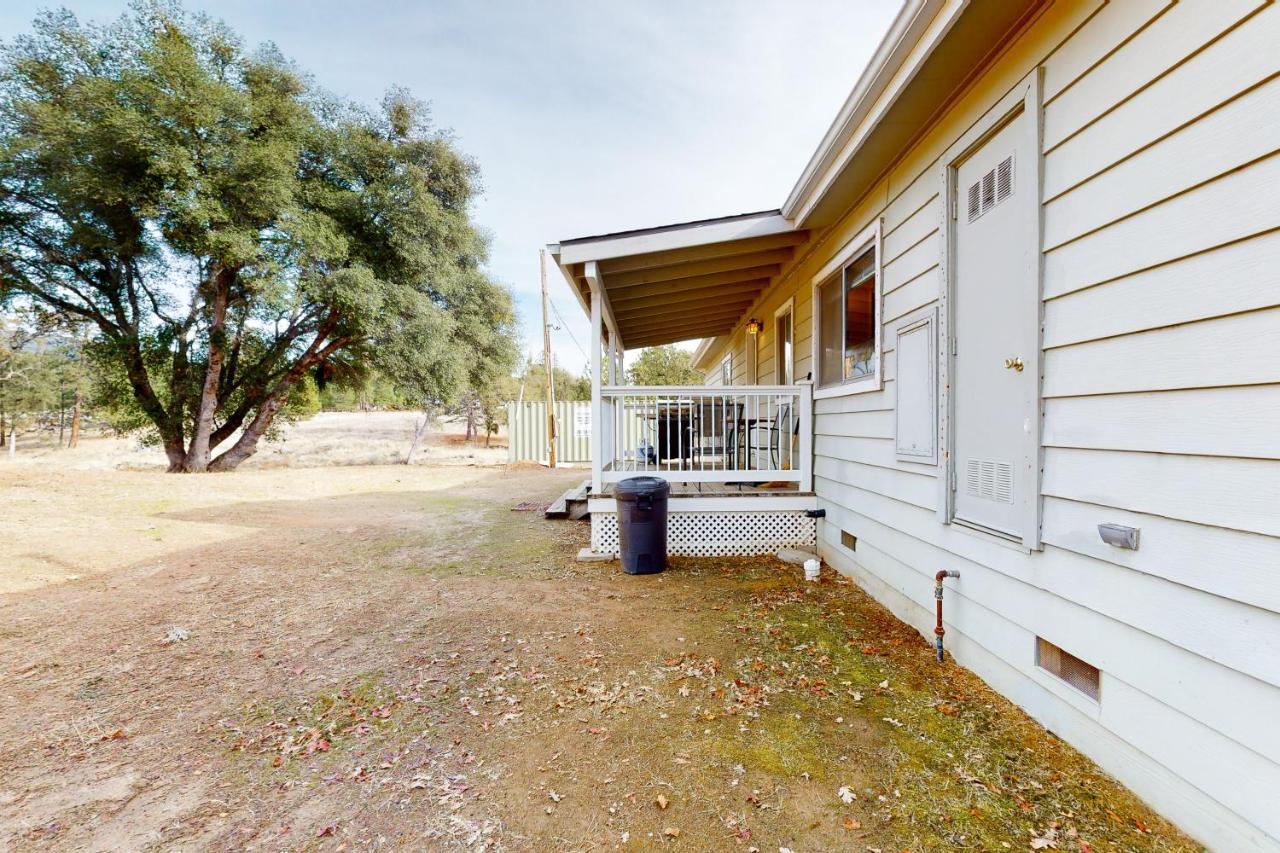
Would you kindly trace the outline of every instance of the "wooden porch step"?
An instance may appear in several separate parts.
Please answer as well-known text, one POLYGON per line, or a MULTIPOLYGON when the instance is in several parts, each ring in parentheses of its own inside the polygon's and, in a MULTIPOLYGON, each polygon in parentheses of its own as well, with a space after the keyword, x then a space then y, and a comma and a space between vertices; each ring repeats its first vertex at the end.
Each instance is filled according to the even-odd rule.
POLYGON ((587 479, 577 486, 570 488, 547 508, 544 516, 549 519, 568 518, 575 521, 587 516, 587 502, 591 480, 587 479))

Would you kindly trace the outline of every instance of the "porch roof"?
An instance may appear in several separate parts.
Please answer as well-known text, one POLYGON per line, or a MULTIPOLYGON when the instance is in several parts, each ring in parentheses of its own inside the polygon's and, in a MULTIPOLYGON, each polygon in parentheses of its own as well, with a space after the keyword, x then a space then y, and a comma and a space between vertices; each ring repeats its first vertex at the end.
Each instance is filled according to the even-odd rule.
POLYGON ((624 348, 633 349, 721 335, 730 331, 765 289, 775 281, 800 244, 807 240, 809 232, 797 228, 777 211, 773 210, 567 240, 549 247, 549 252, 588 314, 593 287, 601 292, 605 324, 624 348))

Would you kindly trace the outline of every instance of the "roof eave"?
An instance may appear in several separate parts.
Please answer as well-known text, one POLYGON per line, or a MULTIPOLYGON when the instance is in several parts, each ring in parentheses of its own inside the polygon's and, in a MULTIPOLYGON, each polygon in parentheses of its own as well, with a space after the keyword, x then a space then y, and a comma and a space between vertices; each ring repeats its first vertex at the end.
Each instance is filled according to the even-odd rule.
MULTIPOLYGON (((845 102, 804 169, 781 209, 782 216, 794 220, 799 212, 809 206, 805 202, 812 198, 819 185, 877 100, 885 91, 893 77, 902 67, 911 50, 931 20, 945 4, 946 0, 906 0, 845 102)), ((966 0, 954 11, 958 13, 967 4, 966 0)))

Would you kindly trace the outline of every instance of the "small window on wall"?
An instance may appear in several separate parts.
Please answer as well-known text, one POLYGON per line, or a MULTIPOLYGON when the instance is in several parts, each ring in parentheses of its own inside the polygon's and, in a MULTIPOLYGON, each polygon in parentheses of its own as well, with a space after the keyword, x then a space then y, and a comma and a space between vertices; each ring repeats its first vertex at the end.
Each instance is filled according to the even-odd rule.
POLYGON ((732 365, 732 354, 725 356, 721 364, 721 376, 722 384, 726 386, 733 384, 732 365))
POLYGON ((848 386, 850 391, 879 387, 879 316, 880 288, 876 250, 877 245, 873 242, 818 285, 817 297, 818 309, 819 388, 826 389, 848 386))

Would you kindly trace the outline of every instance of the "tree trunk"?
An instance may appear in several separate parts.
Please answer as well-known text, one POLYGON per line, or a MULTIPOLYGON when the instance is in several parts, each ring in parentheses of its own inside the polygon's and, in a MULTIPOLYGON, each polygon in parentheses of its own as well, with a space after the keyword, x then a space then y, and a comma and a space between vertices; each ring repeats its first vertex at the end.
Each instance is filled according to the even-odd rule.
POLYGON ((206 373, 195 421, 195 425, 182 470, 186 472, 201 472, 208 468, 211 450, 210 437, 214 429, 213 422, 218 406, 218 392, 226 349, 225 326, 230 287, 235 275, 234 271, 222 269, 212 276, 213 293, 210 305, 211 311, 208 357, 206 373))
POLYGON ((11 460, 15 459, 17 446, 16 426, 11 426, 8 441, 8 455, 11 460))
POLYGON ((162 441, 169 463, 168 471, 172 473, 183 470, 185 452, 180 402, 174 401, 175 414, 171 415, 164 407, 155 393, 142 356, 140 344, 136 336, 124 341, 126 374, 136 400, 160 433, 162 441))
POLYGON ((78 443, 81 428, 82 406, 83 395, 81 387, 77 384, 74 391, 74 398, 72 416, 70 427, 70 435, 68 443, 68 448, 75 448, 78 443))
POLYGON ((409 449, 404 464, 409 465, 413 464, 414 458, 420 444, 427 431, 429 424, 429 417, 428 412, 424 410, 422 420, 416 429, 413 440, 409 449))
POLYGON ((209 463, 206 470, 217 472, 231 471, 254 454, 259 441, 269 428, 274 418, 296 384, 312 366, 320 362, 334 351, 350 343, 352 339, 340 337, 323 344, 336 325, 338 318, 336 310, 330 312, 329 316, 317 331, 315 338, 302 356, 280 379, 258 407, 253 418, 232 447, 220 454, 209 463))

